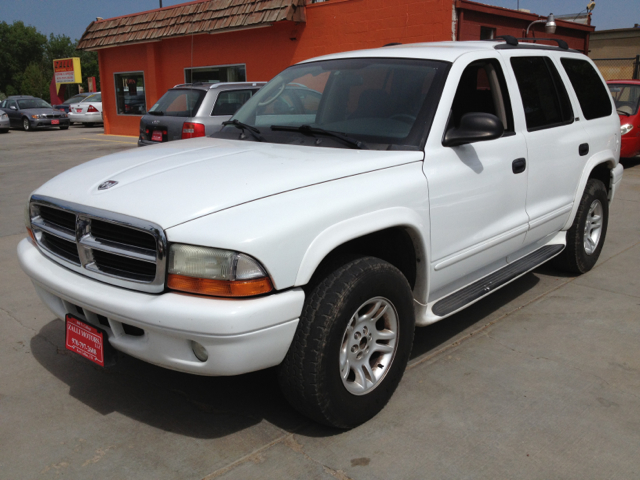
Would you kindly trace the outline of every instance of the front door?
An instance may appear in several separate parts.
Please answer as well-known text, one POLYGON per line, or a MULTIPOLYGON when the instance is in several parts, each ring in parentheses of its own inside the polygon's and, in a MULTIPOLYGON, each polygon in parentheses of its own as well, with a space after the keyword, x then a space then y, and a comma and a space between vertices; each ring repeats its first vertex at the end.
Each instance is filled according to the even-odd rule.
POLYGON ((429 302, 437 299, 506 264, 506 257, 522 245, 528 226, 528 218, 525 208, 527 193, 527 152, 524 136, 514 127, 511 100, 499 58, 483 58, 461 65, 456 61, 449 75, 450 81, 460 80, 457 86, 446 85, 425 153, 424 170, 429 188, 431 234, 430 285, 429 302), (462 116, 473 112, 491 113, 501 120, 505 129, 504 135, 498 139, 453 147, 442 147, 442 136, 447 129, 458 125, 462 116), (443 130, 434 128, 439 124, 446 124, 443 130))

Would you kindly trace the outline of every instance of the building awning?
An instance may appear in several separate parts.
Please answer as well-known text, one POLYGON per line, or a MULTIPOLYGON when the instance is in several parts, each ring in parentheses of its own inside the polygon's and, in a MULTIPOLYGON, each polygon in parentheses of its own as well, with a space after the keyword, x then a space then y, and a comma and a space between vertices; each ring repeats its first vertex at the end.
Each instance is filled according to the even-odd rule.
POLYGON ((195 34, 210 34, 271 25, 276 22, 287 20, 297 22, 305 22, 304 0, 199 0, 197 1, 139 13, 92 22, 87 28, 78 44, 77 50, 93 50, 130 44, 157 41, 168 38, 187 36, 195 34))

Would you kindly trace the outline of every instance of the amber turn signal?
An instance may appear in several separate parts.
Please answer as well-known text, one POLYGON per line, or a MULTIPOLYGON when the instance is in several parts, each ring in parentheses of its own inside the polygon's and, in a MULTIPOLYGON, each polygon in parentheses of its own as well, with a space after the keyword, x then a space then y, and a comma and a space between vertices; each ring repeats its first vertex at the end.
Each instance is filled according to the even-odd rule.
POLYGON ((37 243, 33 231, 29 228, 27 228, 27 233, 28 231, 29 236, 34 243, 35 244, 37 243))
POLYGON ((169 274, 167 284, 168 288, 180 291, 211 296, 232 297, 248 297, 267 293, 274 290, 270 279, 265 277, 261 278, 248 280, 228 281, 207 279, 190 277, 176 274, 169 274))

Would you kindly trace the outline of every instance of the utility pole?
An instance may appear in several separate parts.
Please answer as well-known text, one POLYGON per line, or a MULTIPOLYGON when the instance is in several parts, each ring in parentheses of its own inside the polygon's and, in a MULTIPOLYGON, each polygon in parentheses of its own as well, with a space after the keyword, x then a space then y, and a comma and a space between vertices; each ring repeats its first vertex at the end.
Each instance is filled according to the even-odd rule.
POLYGON ((159 8, 163 8, 162 1, 163 0, 159 0, 159 8))

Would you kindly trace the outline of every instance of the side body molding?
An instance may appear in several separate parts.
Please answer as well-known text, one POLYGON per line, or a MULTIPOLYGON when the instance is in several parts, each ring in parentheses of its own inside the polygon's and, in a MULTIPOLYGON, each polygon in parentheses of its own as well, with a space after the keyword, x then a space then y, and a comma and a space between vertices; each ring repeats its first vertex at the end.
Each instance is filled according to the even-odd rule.
POLYGON ((332 250, 349 241, 375 232, 395 227, 405 227, 414 244, 418 263, 416 267, 416 284, 414 288, 414 298, 420 302, 426 302, 428 289, 427 263, 428 247, 428 238, 424 237, 428 230, 423 218, 415 211, 406 207, 391 207, 344 220, 325 229, 312 241, 302 259, 295 282, 295 287, 307 284, 320 263, 332 250))

